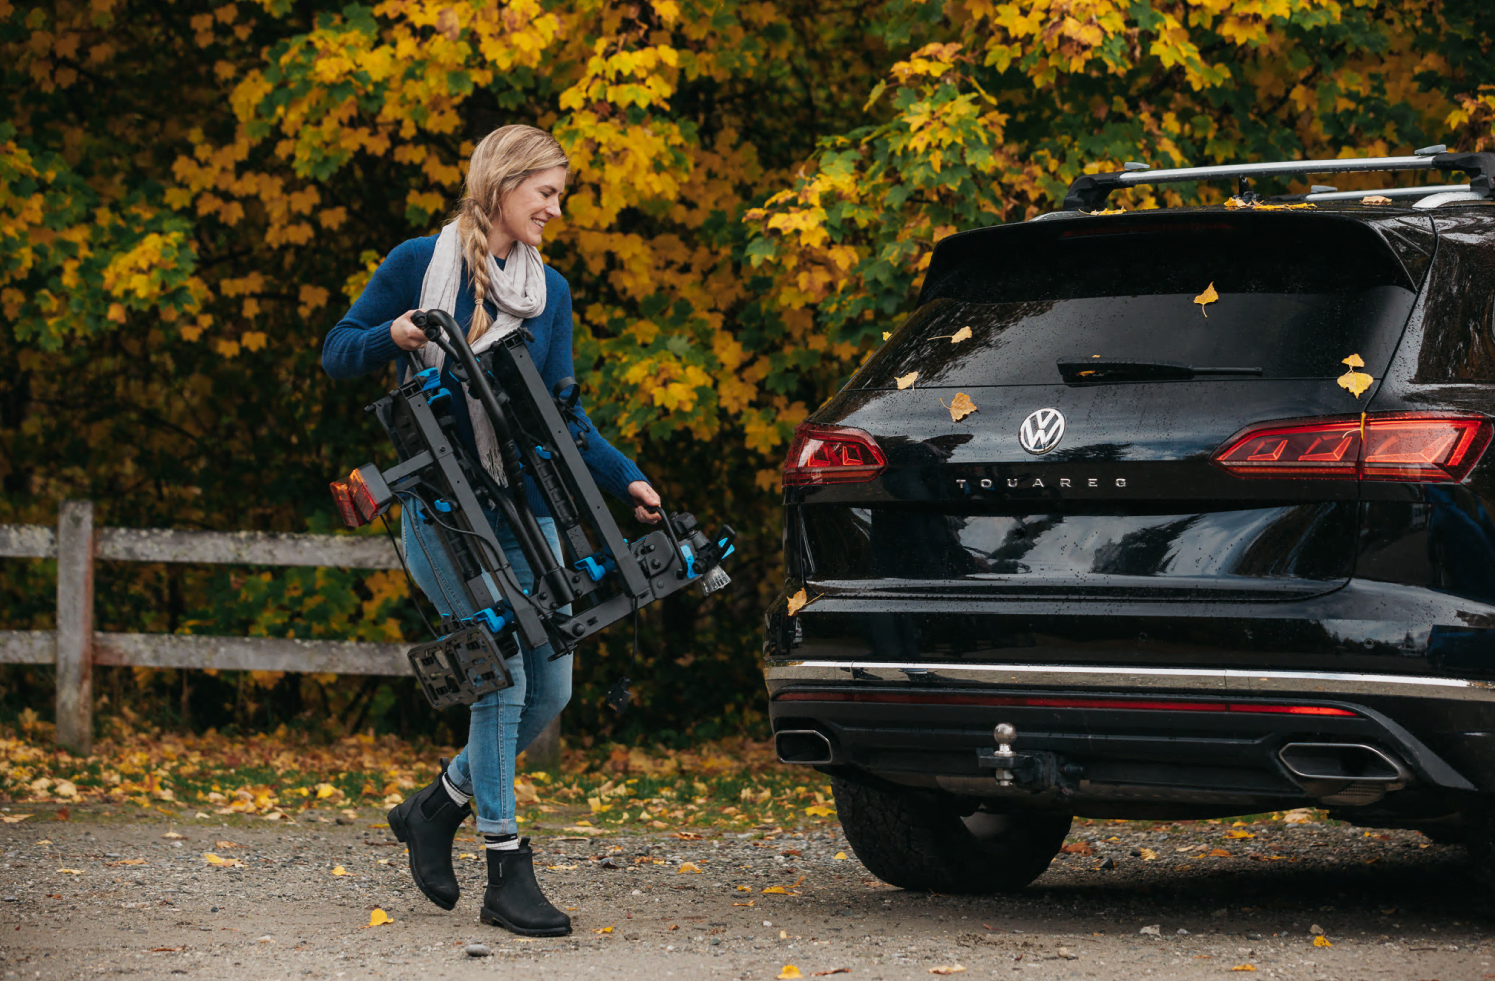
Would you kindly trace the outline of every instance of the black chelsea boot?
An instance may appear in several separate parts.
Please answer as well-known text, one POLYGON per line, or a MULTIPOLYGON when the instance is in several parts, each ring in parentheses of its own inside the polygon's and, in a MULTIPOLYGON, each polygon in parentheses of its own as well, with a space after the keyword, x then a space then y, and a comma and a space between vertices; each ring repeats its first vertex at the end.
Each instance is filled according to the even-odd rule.
MULTIPOLYGON (((408 847, 412 875, 417 886, 433 903, 446 910, 453 909, 461 893, 452 864, 452 845, 457 830, 471 813, 470 805, 458 806, 444 788, 439 774, 434 782, 411 796, 388 812, 388 822, 397 839, 408 847)), ((441 759, 441 773, 445 774, 448 760, 441 759)))
POLYGON ((518 849, 506 850, 486 849, 489 879, 480 915, 481 923, 499 925, 518 935, 551 937, 568 935, 571 931, 571 919, 547 900, 538 886, 533 869, 533 855, 528 838, 523 838, 518 849))

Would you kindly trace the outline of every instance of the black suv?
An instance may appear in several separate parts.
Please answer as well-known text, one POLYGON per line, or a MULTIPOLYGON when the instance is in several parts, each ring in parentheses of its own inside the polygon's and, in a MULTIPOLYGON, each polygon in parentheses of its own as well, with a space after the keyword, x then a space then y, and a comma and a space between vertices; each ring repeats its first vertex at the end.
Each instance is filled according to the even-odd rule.
POLYGON ((1062 212, 951 236, 937 246, 916 309, 835 397, 798 428, 784 468, 786 588, 767 616, 765 673, 779 758, 829 774, 846 836, 869 869, 892 884, 954 893, 1018 889, 1043 872, 1076 816, 1182 820, 1318 806, 1359 825, 1418 828, 1438 840, 1466 840, 1487 883, 1495 872, 1495 454, 1486 454, 1495 415, 1495 154, 1449 154, 1437 146, 1412 157, 1283 163, 1151 172, 1139 166, 1077 180, 1062 212), (1469 172, 1470 184, 1258 200, 1248 188, 1251 177, 1364 170, 1469 172), (1224 206, 1134 212, 1102 211, 1107 192, 1132 184, 1219 178, 1239 180, 1239 195, 1224 206))

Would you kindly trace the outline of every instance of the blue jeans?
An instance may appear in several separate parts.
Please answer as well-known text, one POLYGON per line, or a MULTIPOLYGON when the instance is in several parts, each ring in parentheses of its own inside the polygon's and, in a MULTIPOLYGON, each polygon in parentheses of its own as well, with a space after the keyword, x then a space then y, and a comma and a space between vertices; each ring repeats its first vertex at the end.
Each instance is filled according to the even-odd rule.
MULTIPOLYGON (((483 697, 471 706, 468 743, 446 771, 459 790, 474 797, 478 832, 489 834, 517 834, 515 790, 515 757, 557 716, 570 699, 572 687, 572 658, 566 657, 551 661, 549 643, 532 651, 521 643, 521 656, 509 658, 506 663, 514 682, 512 687, 483 697)), ((408 566, 415 581, 442 613, 469 617, 474 613, 457 571, 440 545, 434 529, 420 521, 402 519, 402 533, 408 566)), ((522 587, 531 589, 535 576, 505 519, 491 518, 493 529, 522 587)), ((559 537, 552 518, 537 518, 551 551, 561 560, 559 537)))

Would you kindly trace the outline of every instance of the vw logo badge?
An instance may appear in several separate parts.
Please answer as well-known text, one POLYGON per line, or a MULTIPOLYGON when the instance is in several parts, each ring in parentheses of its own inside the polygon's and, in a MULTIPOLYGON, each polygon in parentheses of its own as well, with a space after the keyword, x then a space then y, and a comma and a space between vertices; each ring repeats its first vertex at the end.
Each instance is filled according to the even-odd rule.
POLYGON ((1042 455, 1054 449, 1062 440, 1065 430, 1065 419, 1058 409, 1044 408, 1033 412, 1024 419, 1019 429, 1019 441, 1024 450, 1035 455, 1042 455))

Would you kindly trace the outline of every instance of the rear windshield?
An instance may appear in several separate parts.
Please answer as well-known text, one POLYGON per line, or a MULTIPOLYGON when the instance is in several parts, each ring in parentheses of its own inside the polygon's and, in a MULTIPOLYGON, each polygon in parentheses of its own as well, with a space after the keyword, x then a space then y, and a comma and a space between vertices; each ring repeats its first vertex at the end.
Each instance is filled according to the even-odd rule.
POLYGON ((1263 378, 1333 378, 1348 370, 1342 360, 1357 353, 1377 378, 1390 359, 1415 297, 1400 263, 1372 230, 1356 223, 1297 214, 1155 216, 1147 218, 1070 219, 993 229, 954 245, 955 261, 936 262, 921 305, 860 370, 852 387, 893 387, 897 378, 917 371, 919 387, 1060 383, 1057 360, 1073 357, 1172 362, 1193 367, 1258 367, 1263 378), (1212 288, 1218 298, 1203 305, 1194 301, 1212 288), (954 341, 968 327, 970 337, 954 341))

